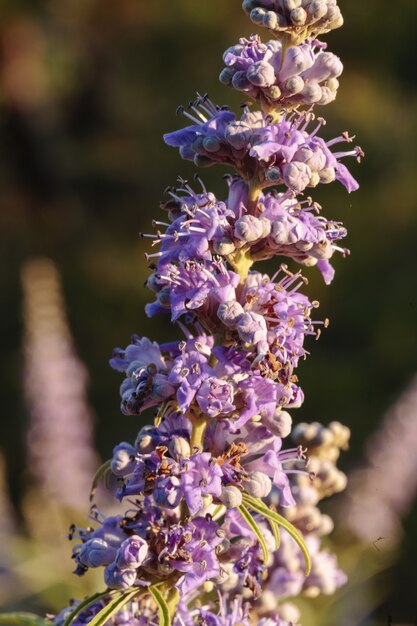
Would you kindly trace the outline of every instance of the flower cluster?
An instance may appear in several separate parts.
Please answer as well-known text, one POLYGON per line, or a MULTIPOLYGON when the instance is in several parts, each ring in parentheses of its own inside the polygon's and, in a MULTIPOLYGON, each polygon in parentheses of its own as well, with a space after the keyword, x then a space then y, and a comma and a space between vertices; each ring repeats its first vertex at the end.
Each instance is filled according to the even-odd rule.
POLYGON ((325 51, 326 45, 316 40, 312 42, 299 44, 286 51, 282 43, 276 40, 270 40, 264 45, 258 35, 252 35, 250 39, 240 38, 239 44, 231 47, 226 51, 223 58, 226 66, 219 76, 221 82, 245 93, 259 102, 265 101, 272 107, 280 106, 288 109, 299 106, 326 105, 335 100, 339 83, 338 78, 344 69, 337 55, 325 51))
POLYGON ((328 104, 335 96, 342 64, 315 36, 341 25, 342 19, 335 0, 245 0, 243 5, 253 21, 277 33, 280 40, 263 44, 257 34, 226 51, 221 81, 251 96, 262 109, 254 112, 246 106, 240 119, 226 107, 215 106, 206 95, 179 109, 193 124, 164 136, 167 144, 179 148, 181 156, 199 165, 224 164, 232 167, 226 200, 219 200, 203 186, 198 193, 183 179, 162 204, 168 221, 154 221, 155 233, 144 234, 158 249, 146 256, 151 272, 147 283, 156 299, 145 308, 148 315, 165 314, 181 330, 182 339, 160 344, 135 335, 125 349, 117 348, 109 364, 124 375, 120 390, 122 413, 137 416, 152 408, 155 422, 141 426, 135 442, 116 445, 112 458, 98 473, 98 478, 111 473, 123 514, 107 516, 92 507, 93 527, 73 528, 75 572, 83 576, 90 568, 102 568, 106 591, 83 604, 74 604, 56 617, 54 626, 87 624, 94 617, 102 625, 109 614, 116 626, 152 626, 160 621, 167 626, 250 626, 285 626, 299 621, 298 610, 281 600, 302 593, 310 596, 332 593, 346 580, 333 555, 321 547, 321 537, 329 533, 333 524, 317 507, 318 501, 344 487, 344 475, 334 467, 340 450, 346 446, 349 433, 339 424, 293 426, 289 411, 300 406, 304 397, 296 371, 301 359, 308 357, 310 335, 317 339, 328 321, 314 319, 318 303, 305 293, 307 278, 281 261, 272 278, 252 268, 255 261, 280 256, 305 267, 317 266, 328 284, 335 274, 330 260, 335 251, 348 252, 338 244, 347 234, 342 224, 321 216, 321 207, 303 192, 338 179, 350 193, 359 185, 341 160, 349 156, 362 157, 361 148, 339 152, 334 145, 353 141, 347 132, 329 141, 320 137, 324 119, 313 126, 312 104, 328 104), (282 445, 292 431, 295 448, 282 445))
POLYGON ((313 37, 343 26, 343 18, 336 0, 243 0, 243 8, 254 24, 266 27, 280 37, 294 45, 308 37, 313 37))
POLYGON ((342 183, 349 192, 357 190, 358 184, 347 168, 339 159, 349 156, 356 157, 359 161, 363 154, 361 148, 357 146, 350 150, 332 152, 331 147, 340 143, 351 143, 353 139, 346 133, 326 142, 318 133, 325 122, 323 118, 319 118, 318 124, 312 129, 308 128, 315 115, 310 112, 283 114, 278 121, 274 121, 269 114, 261 111, 252 112, 246 107, 240 119, 225 107, 217 107, 205 97, 199 98, 187 110, 180 108, 195 123, 182 129, 164 135, 165 142, 170 146, 179 148, 182 158, 193 161, 197 166, 208 166, 218 163, 232 166, 244 180, 250 181, 255 178, 260 189, 281 184, 294 193, 302 193, 308 188, 314 188, 320 183, 328 184, 336 180, 342 183))

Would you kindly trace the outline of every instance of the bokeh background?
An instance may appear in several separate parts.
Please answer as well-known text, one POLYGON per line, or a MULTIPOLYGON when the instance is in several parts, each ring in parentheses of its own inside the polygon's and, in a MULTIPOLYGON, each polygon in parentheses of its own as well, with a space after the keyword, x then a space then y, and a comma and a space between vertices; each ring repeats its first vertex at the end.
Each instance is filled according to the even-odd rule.
MULTIPOLYGON (((144 258, 146 243, 137 234, 150 229, 165 187, 174 183, 178 175, 193 177, 193 164, 180 161, 175 150, 165 148, 160 135, 183 124, 174 109, 192 98, 196 90, 209 93, 214 101, 238 107, 242 98, 218 84, 222 50, 255 30, 241 11, 239 0, 176 0, 156 2, 141 0, 0 0, 0 282, 2 346, 1 371, 1 477, 2 554, 2 609, 55 610, 82 587, 71 576, 70 548, 65 539, 66 525, 88 506, 88 494, 81 489, 86 471, 110 455, 115 442, 134 439, 139 426, 138 419, 122 417, 118 409, 119 376, 106 365, 114 346, 127 344, 133 331, 161 341, 174 335, 172 329, 159 319, 148 320, 142 310, 150 295, 143 286, 148 272, 144 258), (42 463, 43 447, 55 445, 55 465, 42 463), (41 424, 43 414, 58 422, 54 429, 41 424), (81 474, 76 486, 71 486, 75 471, 81 474), (88 445, 94 439, 95 453, 88 445)), ((317 344, 311 345, 312 356, 299 371, 307 402, 293 417, 297 420, 342 421, 352 429, 351 447, 341 463, 346 472, 366 462, 367 444, 388 410, 412 383, 417 367, 417 88, 415 32, 417 9, 416 0, 338 0, 345 17, 345 27, 325 37, 332 51, 340 55, 346 67, 337 101, 325 110, 328 138, 344 130, 355 132, 367 155, 361 166, 351 165, 362 189, 351 197, 338 185, 314 190, 314 199, 324 205, 326 215, 346 222, 352 255, 347 259, 336 258, 336 279, 330 289, 324 286, 317 271, 309 270, 309 293, 320 301, 322 315, 331 318, 331 325, 317 344)), ((398 442, 394 464, 415 469, 393 476, 389 438, 378 439, 386 454, 376 472, 376 481, 403 495, 403 534, 392 542, 378 534, 362 547, 375 569, 367 582, 348 592, 332 606, 338 625, 417 624, 416 594, 417 512, 413 512, 417 451, 405 443, 417 428, 416 395, 403 423, 404 455, 398 442)), ((226 191, 220 168, 201 172, 207 186, 222 198, 226 191)), ((340 531, 336 538, 342 561, 354 553, 351 534, 340 531)), ((85 588, 95 587, 90 577, 85 588)))

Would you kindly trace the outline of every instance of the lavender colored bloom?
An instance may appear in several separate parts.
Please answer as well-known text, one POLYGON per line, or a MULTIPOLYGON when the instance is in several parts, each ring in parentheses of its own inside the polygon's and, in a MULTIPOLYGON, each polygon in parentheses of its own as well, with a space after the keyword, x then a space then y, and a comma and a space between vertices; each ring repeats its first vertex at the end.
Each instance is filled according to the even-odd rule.
POLYGON ((191 515, 195 515, 203 509, 203 496, 220 496, 222 491, 221 484, 221 480, 223 473, 220 467, 212 458, 210 453, 203 453, 191 456, 190 459, 183 463, 183 471, 181 478, 184 497, 191 515))
POLYGON ((174 393, 174 389, 168 382, 167 376, 168 364, 156 342, 150 343, 149 339, 133 336, 131 344, 124 350, 116 349, 110 363, 113 368, 126 374, 126 378, 122 384, 120 390, 122 400, 121 409, 124 414, 138 414, 150 406, 154 406, 174 393))
POLYGON ((172 313, 172 321, 176 321, 180 316, 191 310, 199 309, 205 305, 209 306, 212 301, 219 303, 232 299, 235 289, 239 282, 239 276, 234 272, 227 270, 220 261, 215 264, 190 262, 189 261, 180 266, 169 265, 159 279, 173 284, 170 293, 170 306, 172 313))
POLYGON ((210 377, 203 382, 196 395, 196 401, 203 412, 211 417, 216 417, 220 415, 226 415, 232 411, 235 407, 233 403, 234 391, 232 385, 220 379, 214 377, 210 377))
POLYGON ((169 562, 171 567, 182 574, 176 585, 182 597, 198 588, 207 580, 215 578, 220 573, 220 566, 215 549, 223 540, 224 534, 216 523, 201 517, 197 517, 183 527, 172 527, 169 532, 164 532, 159 540, 165 544, 160 554, 160 559, 164 556, 169 562))
POLYGON ((223 56, 226 67, 220 74, 221 82, 247 94, 261 103, 267 101, 272 107, 283 106, 289 108, 302 105, 327 105, 335 99, 339 83, 337 79, 344 69, 339 58, 330 52, 325 52, 326 45, 316 40, 309 40, 287 50, 283 60, 283 44, 275 39, 263 44, 258 35, 252 35, 249 39, 241 38, 238 45, 233 46, 226 51, 223 56))
POLYGON ((271 123, 268 116, 259 112, 253 113, 246 109, 239 121, 231 112, 227 125, 218 124, 224 112, 212 112, 211 123, 220 129, 216 140, 217 150, 207 150, 204 146, 204 140, 209 134, 208 121, 163 136, 167 144, 188 149, 181 154, 184 158, 198 162, 203 156, 209 164, 220 163, 232 165, 244 179, 250 180, 257 168, 261 168, 263 173, 261 182, 264 187, 283 184, 296 193, 302 192, 308 187, 314 187, 320 183, 330 183, 337 178, 350 193, 358 188, 358 183, 339 159, 350 156, 360 159, 363 153, 359 146, 349 151, 332 152, 329 148, 339 143, 353 141, 347 133, 327 142, 316 135, 325 121, 320 119, 318 126, 312 132, 306 132, 312 117, 310 113, 285 115, 276 123, 271 123))

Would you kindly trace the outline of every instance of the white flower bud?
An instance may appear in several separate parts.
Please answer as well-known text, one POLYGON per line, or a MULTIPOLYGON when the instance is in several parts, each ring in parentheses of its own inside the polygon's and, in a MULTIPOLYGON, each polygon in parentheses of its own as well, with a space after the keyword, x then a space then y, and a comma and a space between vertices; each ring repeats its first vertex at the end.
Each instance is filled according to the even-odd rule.
POLYGON ((236 487, 232 485, 222 487, 222 491, 219 498, 224 505, 225 505, 227 509, 236 508, 242 504, 242 492, 236 487))
POLYGON ((230 328, 235 328, 240 318, 244 313, 244 309, 240 303, 236 301, 228 301, 230 302, 221 303, 218 309, 217 314, 222 323, 226 326, 230 328))
POLYGON ((288 11, 290 11, 299 7, 302 5, 302 0, 283 0, 283 2, 282 3, 284 8, 288 11))
POLYGON ((289 78, 285 83, 285 87, 286 95, 294 95, 299 93, 303 90, 304 86, 304 82, 303 80, 300 76, 296 75, 289 78))
POLYGON ((263 26, 272 30, 276 29, 278 25, 278 15, 273 11, 269 11, 264 15, 263 20, 263 26))
POLYGON ((224 238, 219 241, 215 241, 213 245, 213 249, 216 254, 218 254, 222 256, 226 256, 234 252, 236 247, 234 243, 231 241, 225 238, 224 238))
POLYGON ((266 497, 271 491, 272 485, 270 478, 264 473, 259 471, 251 472, 249 479, 244 482, 245 489, 249 495, 260 498, 266 497))
POLYGON ((190 456, 191 452, 190 444, 185 438, 177 436, 173 436, 171 440, 168 445, 169 452, 172 457, 177 461, 181 461, 190 456))
POLYGON ((320 182, 326 184, 328 184, 334 181, 336 177, 336 175, 335 171, 333 167, 327 167, 329 168, 324 168, 319 171, 320 182))
POLYGON ((140 453, 147 453, 151 452, 154 448, 153 440, 151 435, 149 431, 153 431, 153 427, 151 425, 147 425, 142 428, 139 432, 137 436, 134 444, 137 449, 140 453))
POLYGON ((304 25, 307 19, 307 14, 305 10, 301 7, 300 7, 293 9, 290 14, 290 18, 292 23, 296 26, 300 26, 304 25))

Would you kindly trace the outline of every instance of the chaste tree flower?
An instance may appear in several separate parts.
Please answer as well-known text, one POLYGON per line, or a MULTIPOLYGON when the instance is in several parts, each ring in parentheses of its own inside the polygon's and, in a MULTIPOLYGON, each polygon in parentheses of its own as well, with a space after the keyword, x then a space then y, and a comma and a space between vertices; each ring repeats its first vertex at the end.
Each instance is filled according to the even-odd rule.
POLYGON ((94 483, 111 474, 122 513, 107 516, 93 505, 88 528, 71 527, 75 573, 83 576, 93 567, 102 569, 103 591, 65 609, 55 617, 54 626, 106 625, 241 626, 285 626, 299 622, 298 610, 281 600, 303 593, 310 596, 333 593, 345 580, 335 557, 321 546, 321 538, 332 530, 332 521, 318 510, 318 501, 345 487, 344 475, 334 466, 341 449, 347 446, 348 432, 340 425, 292 425, 291 410, 300 407, 304 398, 296 369, 309 354, 312 336, 317 339, 329 321, 316 319, 317 302, 306 293, 307 279, 297 267, 317 266, 327 284, 335 277, 330 260, 335 252, 348 253, 339 243, 347 234, 342 224, 322 216, 320 206, 304 192, 337 180, 351 193, 359 185, 342 160, 348 157, 362 158, 360 147, 340 151, 337 145, 353 142, 347 131, 330 140, 321 136, 325 119, 315 120, 313 105, 327 105, 336 95, 342 63, 316 38, 343 23, 336 0, 244 0, 243 7, 254 23, 265 27, 277 38, 264 44, 257 34, 226 50, 221 81, 251 97, 259 107, 257 111, 245 104, 241 117, 203 95, 179 110, 192 122, 189 126, 164 135, 165 141, 198 166, 222 164, 233 168, 223 201, 202 186, 198 192, 185 180, 167 190, 168 198, 161 204, 167 219, 154 221, 155 233, 144 234, 158 249, 146 255, 150 270, 148 285, 156 299, 145 308, 148 316, 163 315, 180 330, 179 340, 161 344, 135 334, 126 348, 116 348, 109 364, 124 376, 120 389, 122 413, 137 416, 152 408, 155 422, 141 426, 135 442, 115 445, 112 458, 97 472, 94 483), (280 257, 273 277, 252 268, 255 261, 280 257), (291 433, 295 445, 283 445, 291 433), (281 257, 286 257, 296 268, 291 270, 281 257))

